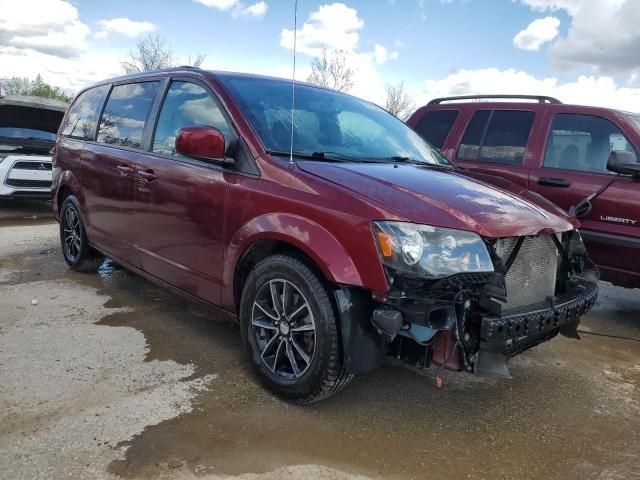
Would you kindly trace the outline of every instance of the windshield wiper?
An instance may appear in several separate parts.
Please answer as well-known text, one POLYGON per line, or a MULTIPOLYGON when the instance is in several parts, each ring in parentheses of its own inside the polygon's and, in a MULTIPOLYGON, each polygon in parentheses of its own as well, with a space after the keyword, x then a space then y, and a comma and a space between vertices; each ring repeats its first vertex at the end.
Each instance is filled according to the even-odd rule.
POLYGON ((416 159, 410 157, 402 156, 393 156, 388 159, 396 163, 409 163, 419 165, 423 167, 453 169, 456 168, 452 165, 436 163, 429 163, 424 161, 420 161, 416 159))
POLYGON ((422 165, 426 163, 427 162, 420 161, 411 157, 403 156, 393 156, 387 158, 395 163, 409 163, 422 165))
MULTIPOLYGON (((315 152, 311 153, 295 152, 295 150, 292 154, 295 159, 296 158, 311 160, 317 160, 334 161, 338 162, 343 161, 348 161, 348 160, 336 157, 331 156, 325 157, 322 152, 315 152)), ((292 153, 290 151, 276 150, 267 150, 267 153, 274 156, 289 157, 292 153)))

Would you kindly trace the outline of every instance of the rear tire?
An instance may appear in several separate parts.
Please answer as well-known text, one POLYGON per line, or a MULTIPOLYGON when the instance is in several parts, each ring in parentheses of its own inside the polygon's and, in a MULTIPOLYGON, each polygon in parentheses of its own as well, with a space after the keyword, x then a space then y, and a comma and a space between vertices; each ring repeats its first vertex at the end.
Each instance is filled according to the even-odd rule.
POLYGON ((240 307, 241 332, 244 345, 253 367, 266 387, 287 401, 300 404, 306 404, 316 402, 335 394, 344 388, 353 377, 344 368, 336 314, 327 289, 314 272, 301 261, 288 255, 274 255, 264 259, 256 265, 249 275, 243 289, 240 307))
POLYGON ((80 211, 80 207, 77 198, 73 195, 69 195, 63 201, 60 212, 60 238, 63 255, 66 262, 72 270, 80 272, 94 272, 101 266, 104 261, 104 257, 89 244, 83 220, 80 211))

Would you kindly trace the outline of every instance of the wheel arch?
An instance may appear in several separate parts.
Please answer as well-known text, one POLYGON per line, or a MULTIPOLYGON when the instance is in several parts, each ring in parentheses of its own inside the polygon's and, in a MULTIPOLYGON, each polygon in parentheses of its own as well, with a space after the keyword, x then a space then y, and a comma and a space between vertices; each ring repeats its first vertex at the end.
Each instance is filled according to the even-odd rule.
POLYGON ((250 268, 263 258, 274 253, 289 252, 300 258, 313 269, 328 283, 355 286, 363 286, 363 281, 354 262, 346 250, 330 232, 316 223, 296 215, 284 214, 268 214, 254 219, 238 230, 229 243, 225 260, 223 301, 226 307, 230 307, 237 311, 243 283, 250 268))
POLYGON ((55 210, 56 218, 59 219, 59 215, 64 199, 71 194, 75 195, 80 203, 81 207, 84 203, 81 193, 80 183, 73 173, 66 171, 61 176, 54 196, 55 204, 55 210))

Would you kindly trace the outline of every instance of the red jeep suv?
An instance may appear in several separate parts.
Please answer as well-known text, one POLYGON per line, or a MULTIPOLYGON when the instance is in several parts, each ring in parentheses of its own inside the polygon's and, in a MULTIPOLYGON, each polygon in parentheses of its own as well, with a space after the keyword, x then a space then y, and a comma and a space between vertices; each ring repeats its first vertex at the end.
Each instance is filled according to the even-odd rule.
POLYGON ((436 99, 415 112, 408 121, 410 125, 455 164, 493 183, 485 174, 497 175, 540 194, 566 210, 577 209, 582 222, 582 234, 591 256, 602 272, 602 279, 625 287, 640 287, 640 164, 640 115, 608 109, 564 104, 553 98, 503 95, 453 97, 436 99), (537 101, 527 103, 523 99, 537 101))
POLYGON ((55 149, 53 195, 64 257, 72 270, 96 271, 105 256, 137 274, 239 320, 242 339, 252 364, 265 384, 284 398, 299 403, 317 401, 342 389, 354 375, 374 368, 388 354, 425 368, 432 363, 455 371, 508 373, 505 360, 560 333, 575 337, 579 318, 596 300, 598 275, 585 252, 576 221, 539 196, 496 188, 461 173, 410 128, 376 105, 342 93, 281 79, 182 68, 134 75, 102 82, 79 93, 64 118, 55 149))

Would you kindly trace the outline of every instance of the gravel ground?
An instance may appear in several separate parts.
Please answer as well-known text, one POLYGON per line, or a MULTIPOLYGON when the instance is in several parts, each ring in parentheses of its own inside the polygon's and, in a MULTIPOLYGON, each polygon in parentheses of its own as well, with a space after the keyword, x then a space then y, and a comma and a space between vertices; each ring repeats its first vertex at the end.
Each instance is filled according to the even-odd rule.
POLYGON ((446 374, 444 390, 435 389, 434 371, 417 372, 390 364, 357 379, 345 392, 327 401, 306 408, 286 405, 263 390, 248 371, 236 324, 226 323, 207 310, 190 304, 107 262, 98 275, 75 274, 67 269, 58 250, 56 225, 49 219, 3 218, 0 210, 0 362, 0 479, 79 478, 205 478, 280 479, 415 478, 524 479, 545 478, 640 479, 640 294, 604 284, 598 305, 583 321, 583 341, 558 338, 524 354, 511 363, 513 379, 479 378, 464 374, 446 374))

